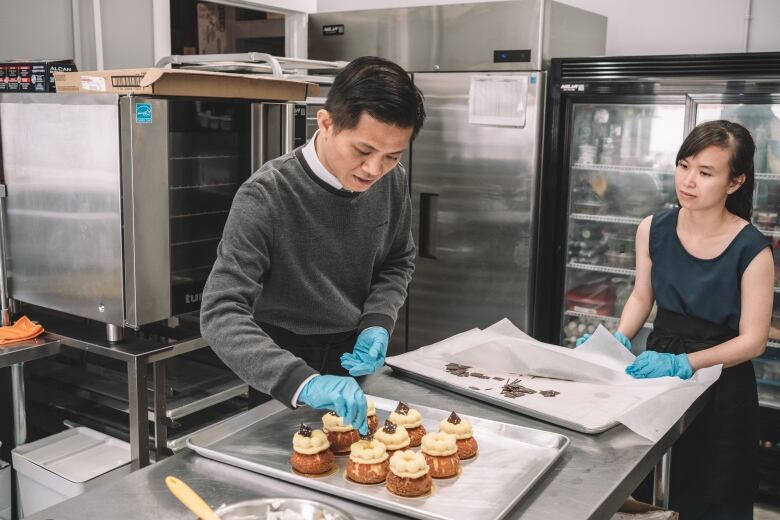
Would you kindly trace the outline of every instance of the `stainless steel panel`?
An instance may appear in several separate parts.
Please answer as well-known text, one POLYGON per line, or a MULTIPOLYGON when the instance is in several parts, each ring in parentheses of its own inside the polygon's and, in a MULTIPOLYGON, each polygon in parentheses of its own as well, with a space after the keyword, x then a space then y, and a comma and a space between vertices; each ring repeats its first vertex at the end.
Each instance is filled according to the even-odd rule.
POLYGON ((431 6, 313 14, 309 19, 309 58, 326 60, 350 60, 363 55, 377 55, 394 61, 409 71, 526 70, 540 70, 543 62, 541 54, 545 13, 549 13, 550 0, 517 0, 500 2, 431 6), (493 63, 495 50, 530 50, 530 61, 517 63, 493 63), (344 25, 344 33, 337 35, 323 35, 323 25, 344 25))
POLYGON ((540 140, 540 123, 544 89, 544 73, 530 73, 525 128, 469 124, 468 114, 471 74, 414 74, 414 80, 425 96, 428 119, 412 147, 412 173, 413 229, 418 249, 415 272, 410 286, 408 350, 438 341, 472 327, 485 327, 506 316, 521 329, 527 328, 531 298, 529 282, 534 229, 535 201, 540 140), (425 199, 431 195, 430 236, 427 259, 420 234, 420 201, 425 199))
MULTIPOLYGON (((203 456, 276 478, 397 513, 423 519, 445 519, 464 518, 499 519, 506 515, 553 465, 569 444, 569 439, 562 435, 475 417, 466 417, 471 421, 475 439, 480 444, 477 458, 462 462, 462 473, 455 479, 434 479, 434 487, 430 495, 415 499, 397 497, 387 492, 383 485, 363 485, 350 482, 343 475, 347 457, 337 457, 338 471, 332 475, 316 478, 307 478, 292 471, 289 460, 292 449, 292 436, 301 422, 319 427, 323 411, 304 408, 296 410, 283 409, 264 418, 256 408, 189 438, 188 446, 203 456)), ((410 404, 423 415, 423 424, 428 431, 436 431, 440 421, 449 415, 451 411, 410 404)), ((378 412, 388 415, 398 402, 373 396, 378 412)))
POLYGON ((171 316, 171 296, 168 161, 168 100, 130 96, 123 96, 120 101, 121 113, 123 201, 126 304, 125 325, 135 327, 171 316), (150 123, 136 122, 134 115, 138 103, 151 105, 152 115, 150 123))
POLYGON ((263 165, 265 154, 265 125, 263 124, 264 114, 264 104, 256 103, 252 103, 250 110, 250 130, 251 134, 250 155, 250 164, 252 173, 256 171, 263 165))
POLYGON ((0 130, 2 134, 3 168, 8 189, 8 233, 10 296, 15 299, 108 323, 123 325, 122 239, 118 95, 5 94, 0 97, 0 130))

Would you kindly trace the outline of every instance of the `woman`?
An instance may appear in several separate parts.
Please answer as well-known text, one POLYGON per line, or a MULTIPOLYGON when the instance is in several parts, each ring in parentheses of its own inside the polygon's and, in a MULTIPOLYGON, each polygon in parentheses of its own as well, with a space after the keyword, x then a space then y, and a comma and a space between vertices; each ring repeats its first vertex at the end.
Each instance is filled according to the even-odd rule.
POLYGON ((659 309, 645 351, 625 371, 636 378, 675 376, 686 379, 701 368, 722 364, 724 369, 713 389, 711 401, 675 444, 672 457, 671 507, 681 513, 681 520, 752 518, 752 503, 757 488, 758 424, 757 390, 751 359, 764 353, 772 312, 774 268, 770 243, 751 223, 754 178, 754 142, 749 132, 737 123, 721 120, 699 124, 684 141, 676 157, 675 186, 680 208, 664 210, 640 222, 636 237, 636 277, 634 289, 622 312, 617 332, 631 338, 642 328, 655 300, 659 309))

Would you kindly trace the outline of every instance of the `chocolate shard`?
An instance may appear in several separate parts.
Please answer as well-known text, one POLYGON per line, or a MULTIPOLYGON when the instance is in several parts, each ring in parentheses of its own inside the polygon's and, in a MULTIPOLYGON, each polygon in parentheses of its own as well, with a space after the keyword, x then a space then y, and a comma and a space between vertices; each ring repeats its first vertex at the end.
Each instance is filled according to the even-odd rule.
POLYGON ((459 417, 454 410, 450 415, 447 420, 449 423, 453 424, 458 425, 461 421, 460 417, 459 417))
POLYGON ((307 425, 303 423, 302 422, 299 428, 298 433, 298 434, 304 437, 310 438, 312 435, 312 429, 307 425))
POLYGON ((388 420, 386 420, 382 429, 382 431, 388 434, 395 434, 397 428, 396 424, 388 420))
POLYGON ((395 413, 406 416, 409 412, 409 406, 402 402, 399 402, 395 410, 395 413))
POLYGON ((336 412, 334 411, 330 411, 329 410, 328 415, 334 416, 337 416, 336 412))
POLYGON ((359 436, 361 440, 372 441, 374 437, 374 431, 370 427, 365 435, 361 434, 359 434, 359 436))
POLYGON ((472 386, 467 387, 473 390, 477 390, 477 391, 481 390, 480 388, 472 386))
POLYGON ((542 396, 547 397, 554 397, 560 394, 560 392, 552 390, 544 390, 539 392, 542 396))

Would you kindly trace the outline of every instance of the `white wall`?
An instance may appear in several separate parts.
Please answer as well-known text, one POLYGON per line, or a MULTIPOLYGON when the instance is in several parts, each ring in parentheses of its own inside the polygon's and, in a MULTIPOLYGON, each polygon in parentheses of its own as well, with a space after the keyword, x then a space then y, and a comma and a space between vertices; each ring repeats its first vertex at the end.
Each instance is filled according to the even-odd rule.
MULTIPOLYGON (((744 22, 747 0, 558 0, 563 3, 608 16, 607 45, 607 55, 672 54, 734 52, 744 52, 744 22)), ((780 51, 780 0, 752 0, 753 12, 748 51, 780 51)), ((492 1, 487 0, 373 0, 367 3, 363 0, 318 0, 317 12, 399 7, 492 1)))
POLYGON ((23 58, 74 58, 79 70, 92 70, 102 68, 127 68, 153 66, 157 54, 170 54, 170 37, 169 0, 0 0, 0 59, 23 58), (157 29, 159 24, 165 24, 163 33, 157 29), (96 18, 95 6, 99 12, 96 18))
POLYGON ((134 0, 130 2, 123 0, 101 0, 101 13, 104 68, 108 69, 148 67, 154 65, 154 32, 152 0, 134 0))
MULTIPOLYGON (((748 0, 655 0, 651 2, 640 0, 561 0, 565 3, 608 16, 607 53, 612 55, 657 54, 683 54, 741 52, 746 50, 744 45, 745 31, 744 24, 748 0)), ((780 51, 780 33, 777 29, 780 19, 780 3, 776 0, 753 0, 748 51, 780 51)))
POLYGON ((74 53, 71 0, 0 0, 0 60, 19 58, 25 59, 46 57, 65 58, 73 57, 74 53))

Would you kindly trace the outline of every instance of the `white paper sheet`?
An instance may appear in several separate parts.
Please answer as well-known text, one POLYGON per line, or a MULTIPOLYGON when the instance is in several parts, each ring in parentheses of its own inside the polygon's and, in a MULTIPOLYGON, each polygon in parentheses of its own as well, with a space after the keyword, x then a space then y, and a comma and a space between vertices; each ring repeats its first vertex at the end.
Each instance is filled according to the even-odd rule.
POLYGON ((651 441, 656 443, 720 374, 720 366, 699 370, 688 382, 675 377, 635 379, 625 373, 625 368, 636 358, 602 326, 577 350, 538 342, 518 329, 506 318, 485 330, 473 329, 439 342, 402 355, 388 358, 387 364, 512 404, 534 414, 549 417, 551 421, 583 431, 601 431, 619 422, 651 441), (555 390, 561 393, 554 397, 544 397, 538 393, 512 399, 501 394, 503 383, 520 378, 522 385, 535 390, 555 390), (446 365, 453 362, 472 367, 469 371, 483 374, 491 378, 460 377, 447 372, 446 365))

